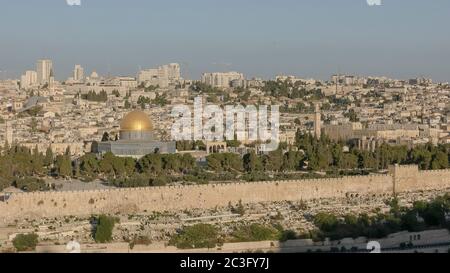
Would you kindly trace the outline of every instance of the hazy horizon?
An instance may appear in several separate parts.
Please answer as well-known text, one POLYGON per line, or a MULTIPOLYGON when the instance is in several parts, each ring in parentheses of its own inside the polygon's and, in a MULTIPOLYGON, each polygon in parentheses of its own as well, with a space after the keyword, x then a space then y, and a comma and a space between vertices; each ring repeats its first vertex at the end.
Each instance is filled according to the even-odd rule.
POLYGON ((103 75, 126 75, 135 76, 138 70, 172 62, 181 63, 183 76, 197 80, 203 72, 233 70, 242 72, 248 77, 270 78, 278 74, 287 74, 308 78, 327 79, 337 72, 359 75, 385 76, 402 79, 424 76, 443 82, 450 82, 450 36, 447 29, 450 2, 443 0, 426 1, 412 0, 384 0, 382 6, 368 6, 365 0, 247 0, 243 1, 193 0, 189 1, 175 0, 154 1, 134 0, 82 0, 82 6, 68 6, 65 0, 43 0, 39 1, 21 0, 12 1, 0 0, 2 7, 0 14, 1 31, 0 58, 0 78, 17 78, 27 70, 34 70, 37 59, 48 58, 53 59, 56 79, 63 80, 70 76, 75 64, 81 64, 88 75, 94 70, 103 75))

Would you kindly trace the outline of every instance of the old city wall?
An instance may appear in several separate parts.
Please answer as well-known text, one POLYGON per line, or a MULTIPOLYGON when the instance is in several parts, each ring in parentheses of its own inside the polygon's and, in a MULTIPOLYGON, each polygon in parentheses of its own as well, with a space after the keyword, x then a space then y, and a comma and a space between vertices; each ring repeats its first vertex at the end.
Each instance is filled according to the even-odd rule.
POLYGON ((416 190, 444 190, 450 188, 450 170, 444 170, 442 171, 429 171, 419 172, 417 179, 417 183, 411 187, 407 187, 405 190, 411 191, 416 190))
POLYGON ((237 204, 240 200, 244 203, 309 200, 323 198, 344 197, 351 195, 370 193, 382 194, 392 192, 392 178, 387 175, 366 177, 349 177, 337 179, 328 179, 243 183, 169 187, 155 187, 111 190, 71 192, 46 192, 15 194, 6 203, 0 202, 0 218, 9 223, 15 219, 66 216, 83 216, 102 213, 120 214, 131 214, 139 212, 166 211, 173 211, 196 208, 213 208, 217 206, 226 206, 230 203, 237 204))
POLYGON ((189 186, 169 187, 158 187, 72 192, 45 192, 13 194, 7 202, 0 202, 0 222, 10 223, 17 219, 68 216, 86 216, 103 213, 112 214, 132 214, 140 212, 153 212, 176 211, 197 208, 213 208, 217 206, 226 206, 230 203, 237 204, 240 200, 244 203, 309 200, 324 198, 349 198, 367 194, 388 195, 393 193, 395 188, 397 192, 422 189, 450 188, 450 170, 430 172, 416 172, 417 180, 410 175, 414 167, 396 167, 394 175, 359 176, 330 179, 262 182, 189 186), (399 184, 395 186, 394 180, 399 184))
POLYGON ((390 172, 393 176, 395 182, 394 187, 394 192, 403 192, 425 190, 441 190, 446 189, 450 187, 450 170, 424 171, 419 171, 418 166, 412 165, 410 166, 395 166, 391 167, 390 172))

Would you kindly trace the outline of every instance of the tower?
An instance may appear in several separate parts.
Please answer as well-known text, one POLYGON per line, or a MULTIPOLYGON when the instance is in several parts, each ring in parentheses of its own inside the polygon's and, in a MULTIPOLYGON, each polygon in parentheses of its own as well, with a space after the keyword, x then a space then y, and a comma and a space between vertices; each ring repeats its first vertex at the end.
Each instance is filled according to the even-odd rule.
POLYGON ((51 69, 50 72, 49 78, 48 87, 52 95, 53 94, 54 94, 55 81, 54 76, 53 69, 51 69))
POLYGON ((406 99, 408 91, 408 87, 405 86, 404 88, 403 95, 403 99, 402 101, 403 105, 402 105, 405 110, 406 108, 405 109, 406 105, 406 99))
POLYGON ((80 82, 84 80, 84 71, 83 67, 80 66, 82 65, 75 65, 74 72, 72 73, 74 73, 73 77, 75 82, 80 82))
POLYGON ((340 75, 338 72, 337 78, 335 84, 336 84, 335 87, 335 95, 337 96, 339 93, 339 87, 340 75))
POLYGON ((37 75, 37 80, 38 84, 45 85, 43 84, 48 84, 50 79, 50 74, 53 69, 53 64, 51 60, 38 60, 36 67, 37 75))
POLYGON ((317 103, 315 105, 315 112, 314 125, 314 129, 315 135, 317 139, 320 139, 321 135, 321 112, 320 105, 321 104, 317 103))

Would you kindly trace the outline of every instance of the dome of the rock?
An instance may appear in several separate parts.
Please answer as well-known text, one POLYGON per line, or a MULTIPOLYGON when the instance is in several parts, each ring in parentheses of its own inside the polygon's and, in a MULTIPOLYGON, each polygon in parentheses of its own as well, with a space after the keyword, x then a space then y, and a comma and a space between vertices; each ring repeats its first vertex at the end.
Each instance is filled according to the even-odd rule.
POLYGON ((120 124, 120 130, 123 131, 153 131, 153 124, 151 120, 148 115, 141 111, 133 111, 126 115, 122 120, 120 124))

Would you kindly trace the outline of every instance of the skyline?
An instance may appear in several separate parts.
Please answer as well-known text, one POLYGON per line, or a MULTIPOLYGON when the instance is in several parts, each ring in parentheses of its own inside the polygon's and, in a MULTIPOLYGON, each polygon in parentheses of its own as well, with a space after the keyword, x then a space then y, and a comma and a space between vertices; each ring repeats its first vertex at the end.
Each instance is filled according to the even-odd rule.
POLYGON ((94 70, 103 75, 136 75, 140 67, 144 69, 171 62, 179 62, 184 69, 188 63, 188 78, 198 79, 203 72, 236 70, 250 77, 270 78, 278 74, 289 74, 326 80, 334 73, 380 76, 403 79, 424 76, 443 82, 450 81, 450 69, 447 64, 450 60, 450 37, 445 35, 445 13, 450 9, 450 3, 442 1, 407 1, 383 1, 383 6, 368 6, 366 1, 311 1, 258 1, 250 0, 243 3, 233 0, 224 4, 217 1, 138 1, 82 1, 82 6, 68 6, 65 0, 48 0, 37 3, 26 1, 2 1, 3 11, 0 21, 3 26, 0 33, 5 38, 0 48, 0 78, 17 78, 27 70, 33 70, 38 59, 51 58, 54 62, 56 78, 60 80, 67 78, 71 73, 75 64, 81 64, 89 75, 94 70), (16 14, 21 14, 21 20, 17 21, 16 14))

